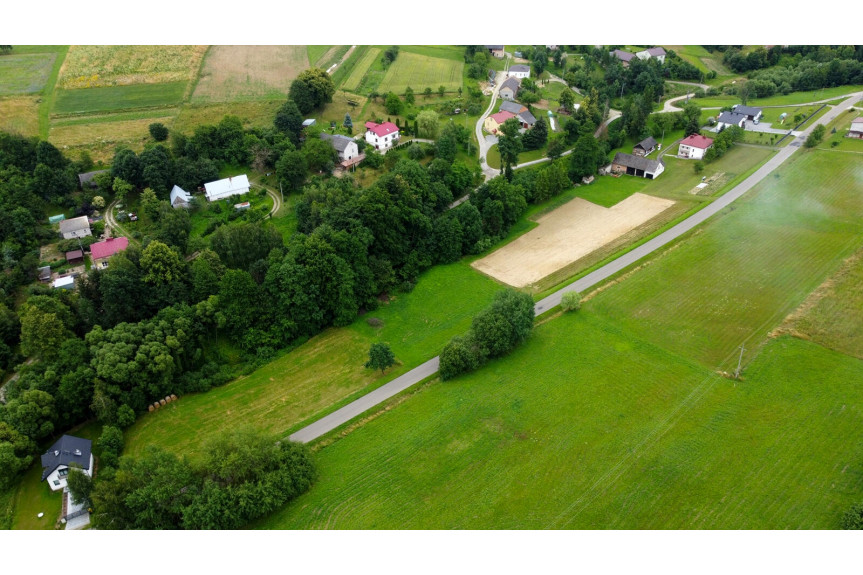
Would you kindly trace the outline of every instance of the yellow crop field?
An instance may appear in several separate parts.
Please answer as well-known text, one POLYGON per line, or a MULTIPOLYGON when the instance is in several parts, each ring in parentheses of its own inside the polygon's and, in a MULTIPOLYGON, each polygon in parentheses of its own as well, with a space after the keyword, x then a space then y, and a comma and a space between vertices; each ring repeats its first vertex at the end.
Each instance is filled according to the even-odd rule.
POLYGON ((71 46, 60 72, 58 87, 68 89, 190 81, 196 74, 208 46, 77 46, 71 46))

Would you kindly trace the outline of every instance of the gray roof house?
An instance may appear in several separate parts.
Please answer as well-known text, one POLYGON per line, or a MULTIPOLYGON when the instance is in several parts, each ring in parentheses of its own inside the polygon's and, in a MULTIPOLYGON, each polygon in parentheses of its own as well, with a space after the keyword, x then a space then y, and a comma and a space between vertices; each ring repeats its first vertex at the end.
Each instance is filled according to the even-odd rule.
POLYGON ((526 65, 518 64, 510 67, 506 74, 509 76, 513 76, 517 77, 522 78, 530 77, 530 66, 526 65))
POLYGON ((662 160, 652 160, 647 158, 619 152, 615 156, 612 162, 612 171, 616 173, 624 173, 649 179, 653 179, 659 176, 664 170, 664 164, 662 160))
POLYGON ((626 67, 629 63, 634 57, 635 59, 635 54, 625 51, 617 49, 609 53, 618 59, 623 62, 626 67))
POLYGON ((741 114, 745 116, 749 120, 759 120, 762 115, 762 109, 757 107, 753 107, 742 105, 736 105, 732 107, 732 112, 737 114, 741 114))
POLYGON ((78 217, 62 221, 59 224, 60 233, 61 233, 64 239, 79 238, 92 235, 87 215, 78 217))
POLYGON ((321 133, 320 138, 329 142, 338 153, 340 160, 348 160, 356 157, 359 153, 358 147, 356 143, 352 138, 338 134, 332 135, 325 133, 321 133))
POLYGON ((92 441, 69 435, 64 435, 41 456, 42 471, 41 480, 43 481, 47 479, 52 490, 58 490, 65 487, 69 466, 75 464, 91 477, 93 472, 92 441))
POLYGON ((717 129, 719 130, 725 127, 734 126, 743 127, 747 118, 746 115, 740 113, 727 111, 721 113, 717 120, 717 129))
POLYGON ((640 156, 645 156, 650 154, 657 146, 656 140, 652 137, 648 137, 640 142, 634 146, 633 151, 633 155, 640 156))
POLYGON ((536 119, 533 115, 529 110, 525 109, 526 110, 520 112, 516 114, 522 124, 523 128, 530 128, 536 123, 536 119))
POLYGON ((520 85, 520 79, 513 77, 508 77, 501 85, 499 93, 502 98, 509 100, 513 100, 516 98, 520 85))
POLYGON ((109 170, 104 170, 93 171, 85 173, 78 174, 79 184, 82 189, 86 186, 91 188, 95 188, 98 186, 94 180, 95 176, 102 173, 109 172, 109 170))
POLYGON ((499 111, 506 111, 514 114, 518 114, 528 109, 523 105, 516 102, 503 100, 499 108, 499 111))

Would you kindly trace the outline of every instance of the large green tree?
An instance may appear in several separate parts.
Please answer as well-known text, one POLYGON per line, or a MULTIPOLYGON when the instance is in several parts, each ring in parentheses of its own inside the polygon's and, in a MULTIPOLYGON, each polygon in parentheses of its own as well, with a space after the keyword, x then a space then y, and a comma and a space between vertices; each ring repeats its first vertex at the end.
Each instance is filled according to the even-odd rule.
POLYGON ((581 178, 596 174, 598 167, 605 159, 598 141, 592 134, 584 134, 577 141, 570 158, 569 174, 572 181, 579 181, 581 178))
POLYGON ((372 369, 380 369, 383 373, 388 368, 395 364, 395 356, 388 344, 379 342, 371 344, 369 351, 369 359, 364 365, 364 367, 372 369))
POLYGON ((418 114, 416 119, 418 126, 418 136, 423 138, 434 139, 437 137, 439 129, 439 115, 434 110, 423 110, 418 114))
POLYGON ((315 108, 320 108, 325 104, 332 101, 332 97, 335 92, 335 87, 329 75, 322 69, 314 67, 301 72, 291 86, 289 95, 297 104, 301 112, 305 114, 315 108), (307 107, 310 103, 312 107, 307 107))
POLYGON ((498 148, 501 159, 502 166, 507 179, 511 180, 512 176, 512 167, 518 163, 518 157, 523 148, 521 137, 519 133, 519 122, 514 118, 510 118, 503 123, 500 130, 501 134, 498 141, 498 148))
POLYGON ((48 437, 53 433, 56 414, 54 407, 54 399, 49 393, 39 390, 31 390, 23 392, 18 398, 10 400, 0 414, 3 420, 18 432, 35 441, 48 437))
POLYGON ((175 251, 165 244, 159 241, 151 241, 143 251, 140 262, 141 268, 144 273, 143 280, 148 283, 156 285, 161 285, 179 281, 184 277, 184 265, 175 251))

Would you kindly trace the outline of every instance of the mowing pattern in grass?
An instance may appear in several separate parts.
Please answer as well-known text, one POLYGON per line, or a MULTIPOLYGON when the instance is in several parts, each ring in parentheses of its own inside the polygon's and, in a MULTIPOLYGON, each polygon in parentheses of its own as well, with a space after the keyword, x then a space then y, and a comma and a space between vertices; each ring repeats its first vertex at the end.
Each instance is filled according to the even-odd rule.
POLYGON ((787 318, 780 330, 806 339, 810 339, 825 347, 863 359, 863 279, 863 251, 859 251, 841 265, 841 269, 808 297, 804 303, 787 318))
POLYGON ((13 133, 18 133, 25 136, 33 136, 38 135, 38 98, 34 96, 20 96, 12 97, 0 98, 0 130, 13 133))
POLYGON ((639 336, 652 339, 669 349, 703 361, 708 366, 729 369, 736 360, 735 348, 746 342, 750 355, 768 331, 793 309, 861 243, 863 199, 858 190, 863 170, 855 157, 818 151, 799 155, 730 208, 731 212, 704 225, 703 232, 686 240, 625 281, 626 289, 609 290, 596 298, 597 311, 617 319, 639 336))
POLYGON ((380 53, 379 49, 369 47, 361 59, 353 66, 351 73, 344 82, 342 88, 349 91, 356 91, 359 87, 360 83, 371 65, 376 62, 380 53))
POLYGON ((433 268, 423 275, 413 292, 399 295, 391 302, 359 319, 351 327, 328 330, 291 352, 249 375, 206 393, 186 396, 157 412, 143 416, 126 434, 126 453, 137 453, 152 442, 178 453, 194 454, 207 439, 232 426, 247 425, 275 434, 287 433, 301 422, 327 411, 349 398, 384 383, 435 354, 451 337, 466 330, 474 314, 487 305, 501 286, 475 273, 465 262, 433 268), (364 368, 370 344, 377 341, 390 343, 399 364, 385 374, 364 368), (374 316, 383 322, 382 327, 372 328, 365 320, 374 316))
POLYGON ((128 109, 173 106, 181 102, 186 86, 186 81, 162 84, 144 84, 73 90, 58 90, 53 113, 58 114, 76 114, 102 112, 109 112, 128 109))
POLYGON ((62 68, 57 88, 71 89, 140 84, 156 84, 178 82, 187 82, 193 78, 207 49, 207 46, 128 45, 124 46, 83 46, 77 45, 70 48, 62 68))
POLYGON ((385 93, 391 91, 401 95, 409 85, 417 93, 421 93, 427 86, 436 91, 441 84, 448 91, 455 91, 462 85, 464 62, 425 56, 408 52, 401 52, 395 62, 391 65, 378 88, 378 92, 385 93))
POLYGON ((57 54, 13 54, 0 57, 0 95, 27 94, 39 92, 44 88, 49 77, 57 54))
POLYGON ((197 85, 192 96, 192 102, 224 102, 269 99, 279 99, 284 100, 291 83, 301 71, 309 67, 306 46, 212 46, 206 55, 197 85))

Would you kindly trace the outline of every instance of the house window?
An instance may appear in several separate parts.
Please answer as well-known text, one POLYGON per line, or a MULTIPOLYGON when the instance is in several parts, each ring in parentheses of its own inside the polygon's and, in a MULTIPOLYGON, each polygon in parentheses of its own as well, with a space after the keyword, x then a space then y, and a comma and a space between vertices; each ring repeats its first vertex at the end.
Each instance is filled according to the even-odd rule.
POLYGON ((60 481, 58 480, 54 480, 53 483, 55 486, 59 486, 60 485, 60 481))
POLYGON ((69 472, 68 468, 66 468, 58 471, 58 476, 61 477, 65 477, 67 476, 69 472))

